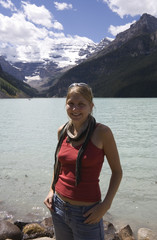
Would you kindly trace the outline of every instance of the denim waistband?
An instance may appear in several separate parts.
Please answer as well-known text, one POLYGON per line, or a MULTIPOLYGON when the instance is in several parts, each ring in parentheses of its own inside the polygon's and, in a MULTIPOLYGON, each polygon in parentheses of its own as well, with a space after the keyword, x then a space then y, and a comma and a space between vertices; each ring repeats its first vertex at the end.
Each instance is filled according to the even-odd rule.
POLYGON ((82 206, 81 204, 81 206, 77 205, 73 205, 67 202, 66 202, 60 198, 60 196, 56 193, 54 193, 54 202, 57 202, 59 205, 65 207, 63 208, 68 207, 69 207, 69 208, 82 211, 82 210, 89 209, 93 207, 99 203, 100 202, 94 203, 92 204, 87 206, 87 205, 82 206))
POLYGON ((55 230, 56 239, 63 240, 61 239, 68 240, 73 240, 75 235, 75 239, 87 240, 91 239, 92 240, 103 240, 104 238, 104 232, 103 219, 101 219, 98 223, 92 224, 85 224, 84 221, 88 218, 84 216, 85 213, 95 205, 99 203, 93 203, 93 205, 87 206, 81 206, 73 205, 69 203, 64 201, 55 193, 54 196, 53 201, 53 205, 54 203, 52 214, 53 222, 55 230))

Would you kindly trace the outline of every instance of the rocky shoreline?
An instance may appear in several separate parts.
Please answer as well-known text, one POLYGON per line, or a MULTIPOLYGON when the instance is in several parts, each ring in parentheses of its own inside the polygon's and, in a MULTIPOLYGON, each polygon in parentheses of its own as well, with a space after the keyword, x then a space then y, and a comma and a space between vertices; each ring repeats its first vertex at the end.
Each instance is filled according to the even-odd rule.
MULTIPOLYGON (((52 219, 50 216, 49 218, 45 218, 43 221, 35 222, 20 222, 18 221, 14 222, 11 220, 1 220, 0 223, 0 240, 29 240, 33 239, 40 240, 55 240, 54 233, 54 229, 52 219)), ((136 239, 131 228, 128 224, 122 228, 118 230, 116 230, 116 229, 112 223, 105 221, 104 220, 105 239, 103 240, 157 240, 157 237, 150 229, 146 228, 141 228, 139 229, 137 234, 137 238, 136 239)))

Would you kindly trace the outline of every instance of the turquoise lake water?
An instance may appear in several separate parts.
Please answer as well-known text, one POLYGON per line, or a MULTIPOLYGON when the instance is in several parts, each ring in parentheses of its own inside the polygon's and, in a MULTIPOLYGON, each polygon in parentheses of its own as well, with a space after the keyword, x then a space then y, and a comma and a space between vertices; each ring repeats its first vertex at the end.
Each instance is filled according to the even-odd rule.
MULTIPOLYGON (((51 182, 55 148, 57 141, 57 128, 67 121, 64 98, 55 98, 53 99, 1 99, 0 102, 0 219, 12 218, 16 220, 21 220, 25 221, 42 219, 51 215, 42 202, 48 193, 51 182)), ((104 218, 112 222, 118 227, 129 224, 135 232, 139 227, 147 227, 157 232, 157 147, 157 99, 143 98, 128 98, 120 99, 96 98, 94 100, 95 106, 93 114, 97 121, 107 125, 111 128, 115 137, 117 143, 123 170, 123 179, 118 192, 115 198, 111 208, 104 218)), ((110 170, 105 159, 100 179, 102 193, 103 198, 107 190, 110 174, 110 170)))

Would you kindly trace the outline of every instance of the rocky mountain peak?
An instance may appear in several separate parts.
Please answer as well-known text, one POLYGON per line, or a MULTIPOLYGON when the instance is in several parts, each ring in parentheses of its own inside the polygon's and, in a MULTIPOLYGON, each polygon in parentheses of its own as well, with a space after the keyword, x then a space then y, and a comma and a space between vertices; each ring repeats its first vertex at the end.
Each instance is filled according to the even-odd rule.
POLYGON ((156 18, 153 16, 146 13, 142 15, 140 19, 136 24, 138 27, 139 28, 143 28, 143 30, 149 32, 147 33, 151 33, 157 30, 157 18, 156 18))
POLYGON ((146 13, 141 16, 141 17, 138 21, 131 25, 131 27, 127 30, 118 34, 116 38, 116 41, 120 41, 124 42, 127 41, 133 37, 137 36, 144 33, 151 33, 157 31, 157 18, 146 13))
POLYGON ((137 22, 136 22, 130 26, 130 28, 120 33, 116 36, 115 40, 110 43, 106 48, 99 53, 100 54, 95 57, 102 55, 103 55, 114 50, 115 50, 120 47, 131 39, 138 36, 145 34, 149 34, 157 31, 157 18, 146 13, 144 13, 137 22))
POLYGON ((97 44, 97 51, 99 51, 106 47, 111 41, 109 39, 105 38, 104 38, 99 42, 101 43, 97 44))

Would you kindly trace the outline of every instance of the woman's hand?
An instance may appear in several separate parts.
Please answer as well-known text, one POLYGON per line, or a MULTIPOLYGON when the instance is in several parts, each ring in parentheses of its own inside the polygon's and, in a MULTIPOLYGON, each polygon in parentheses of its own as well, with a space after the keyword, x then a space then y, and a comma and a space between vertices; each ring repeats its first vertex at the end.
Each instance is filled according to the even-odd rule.
POLYGON ((99 222, 110 207, 108 206, 109 205, 104 203, 106 202, 102 202, 98 204, 92 208, 83 215, 84 217, 88 217, 87 218, 84 222, 86 224, 94 224, 99 222))
POLYGON ((53 190, 50 190, 50 191, 44 201, 44 203, 50 211, 53 211, 52 202, 53 204, 53 197, 54 193, 53 190))

